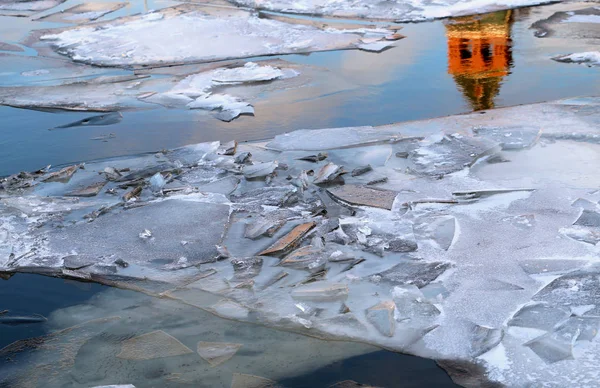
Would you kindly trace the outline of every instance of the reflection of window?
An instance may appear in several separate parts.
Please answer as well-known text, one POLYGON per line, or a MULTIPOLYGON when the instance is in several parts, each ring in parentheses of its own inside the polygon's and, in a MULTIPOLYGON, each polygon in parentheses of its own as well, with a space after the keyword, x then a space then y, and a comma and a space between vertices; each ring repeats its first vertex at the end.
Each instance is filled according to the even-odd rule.
POLYGON ((470 59, 472 56, 470 49, 468 46, 462 46, 460 49, 460 56, 462 60, 470 59))
POLYGON ((493 56, 493 52, 489 43, 483 43, 480 50, 483 60, 487 63, 491 62, 493 56))

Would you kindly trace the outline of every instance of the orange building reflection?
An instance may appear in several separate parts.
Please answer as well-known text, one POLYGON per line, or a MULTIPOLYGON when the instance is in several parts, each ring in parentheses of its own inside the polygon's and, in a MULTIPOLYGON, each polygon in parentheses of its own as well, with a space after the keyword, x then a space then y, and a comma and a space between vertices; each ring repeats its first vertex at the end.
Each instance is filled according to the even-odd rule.
POLYGON ((446 32, 448 47, 448 71, 453 77, 459 87, 467 98, 474 110, 481 110, 494 108, 494 98, 498 94, 502 80, 507 75, 512 64, 511 37, 512 11, 508 10, 484 15, 455 18, 446 23, 446 32))

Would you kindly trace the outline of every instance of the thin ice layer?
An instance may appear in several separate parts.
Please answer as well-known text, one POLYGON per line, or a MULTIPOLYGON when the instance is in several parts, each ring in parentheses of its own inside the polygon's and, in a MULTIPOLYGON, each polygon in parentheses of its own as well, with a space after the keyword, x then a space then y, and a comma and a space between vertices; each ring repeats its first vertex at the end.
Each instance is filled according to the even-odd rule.
MULTIPOLYGON (((50 42, 56 51, 77 61, 102 66, 160 65, 175 63, 205 62, 264 55, 302 53, 337 49, 356 48, 361 44, 363 30, 338 31, 329 29, 325 30, 309 25, 293 24, 259 17, 255 14, 244 10, 239 10, 197 6, 186 4, 143 15, 124 18, 91 27, 82 27, 64 30, 41 36, 42 40, 50 42)), ((371 33, 378 33, 381 40, 387 34, 386 30, 370 30, 371 33)))

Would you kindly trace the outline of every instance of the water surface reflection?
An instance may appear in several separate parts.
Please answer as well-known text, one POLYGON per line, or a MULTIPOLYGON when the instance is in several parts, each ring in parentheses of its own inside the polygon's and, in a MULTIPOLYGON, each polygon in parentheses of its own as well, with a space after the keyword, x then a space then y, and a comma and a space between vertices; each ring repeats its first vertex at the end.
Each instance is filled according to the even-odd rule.
POLYGON ((506 10, 479 16, 468 16, 449 20, 445 25, 448 49, 448 73, 452 76, 474 111, 494 108, 494 98, 498 95, 504 78, 508 75, 513 64, 511 43, 512 11, 506 10))

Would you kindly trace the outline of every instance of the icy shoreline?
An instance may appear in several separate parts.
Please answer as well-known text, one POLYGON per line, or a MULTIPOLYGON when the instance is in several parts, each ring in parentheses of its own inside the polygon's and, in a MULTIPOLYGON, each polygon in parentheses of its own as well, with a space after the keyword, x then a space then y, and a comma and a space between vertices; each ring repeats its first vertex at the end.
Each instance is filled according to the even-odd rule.
POLYGON ((3 179, 0 194, 0 252, 2 273, 28 272, 91 281, 181 301, 225 318, 265 325, 323 338, 362 342, 442 361, 458 383, 471 387, 470 378, 480 383, 478 372, 466 377, 450 365, 459 362, 507 386, 522 386, 532 378, 558 386, 594 377, 598 345, 595 335, 600 319, 595 299, 599 269, 596 254, 600 225, 596 172, 587 161, 600 145, 596 124, 600 111, 597 98, 580 98, 372 128, 353 128, 300 131, 278 136, 268 144, 204 143, 150 155, 97 161, 53 171, 23 173, 3 179), (217 302, 203 297, 207 293, 224 298, 217 302))

